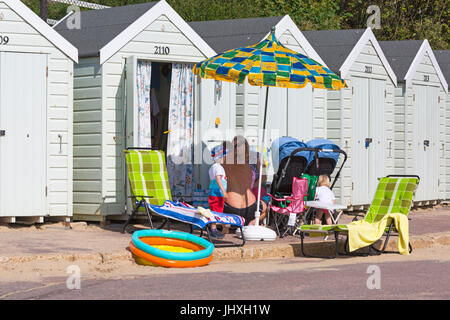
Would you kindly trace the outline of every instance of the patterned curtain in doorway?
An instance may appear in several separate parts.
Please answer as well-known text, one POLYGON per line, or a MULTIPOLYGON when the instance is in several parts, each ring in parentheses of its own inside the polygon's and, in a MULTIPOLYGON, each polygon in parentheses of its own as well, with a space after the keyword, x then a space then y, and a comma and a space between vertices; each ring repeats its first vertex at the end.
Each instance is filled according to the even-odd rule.
POLYGON ((151 118, 150 97, 151 79, 151 75, 152 63, 147 60, 138 60, 137 65, 137 112, 138 130, 137 134, 138 146, 136 147, 140 147, 151 148, 151 118))
POLYGON ((194 111, 194 97, 193 88, 194 84, 193 65, 173 63, 172 72, 168 123, 169 134, 167 152, 167 166, 172 194, 175 198, 183 195, 185 200, 189 200, 193 192, 193 133, 194 111))

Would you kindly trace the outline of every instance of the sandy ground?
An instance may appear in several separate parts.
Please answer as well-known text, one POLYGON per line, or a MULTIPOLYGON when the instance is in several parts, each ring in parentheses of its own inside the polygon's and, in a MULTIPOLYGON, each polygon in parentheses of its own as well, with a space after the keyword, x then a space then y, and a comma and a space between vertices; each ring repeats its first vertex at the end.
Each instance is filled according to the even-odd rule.
POLYGON ((268 259, 233 261, 212 261, 209 265, 197 268, 181 269, 146 266, 138 265, 135 261, 126 259, 103 263, 95 261, 90 262, 84 261, 57 261, 50 263, 46 261, 34 261, 30 263, 9 263, 0 267, 0 287, 6 286, 8 282, 23 281, 39 282, 47 278, 69 277, 69 267, 74 266, 79 268, 82 279, 122 279, 153 275, 186 274, 216 272, 220 271, 228 272, 251 273, 258 269, 272 272, 309 269, 314 268, 331 268, 335 266, 363 263, 408 262, 414 261, 433 260, 444 262, 450 261, 450 251, 448 246, 436 247, 415 250, 411 256, 404 256, 397 254, 385 254, 380 256, 358 257, 343 257, 331 260, 325 259, 296 257, 288 259, 268 259))
POLYGON ((337 299, 445 299, 449 297, 448 284, 448 268, 450 260, 450 249, 436 247, 427 249, 416 250, 413 256, 387 255, 372 257, 355 257, 331 260, 296 258, 286 259, 266 259, 251 261, 240 261, 229 263, 213 263, 205 267, 190 269, 172 269, 138 266, 130 262, 116 263, 110 266, 81 265, 81 290, 68 290, 67 283, 66 264, 56 264, 49 268, 37 265, 32 269, 24 271, 21 277, 15 272, 7 272, 1 271, 2 277, 9 276, 8 281, 0 281, 0 299, 192 299, 196 300, 207 299, 337 299), (379 266, 382 278, 382 290, 368 290, 365 286, 369 276, 367 272, 369 266, 379 266), (253 290, 241 284, 249 279, 255 279, 253 290), (223 283, 219 286, 211 286, 211 281, 223 283))

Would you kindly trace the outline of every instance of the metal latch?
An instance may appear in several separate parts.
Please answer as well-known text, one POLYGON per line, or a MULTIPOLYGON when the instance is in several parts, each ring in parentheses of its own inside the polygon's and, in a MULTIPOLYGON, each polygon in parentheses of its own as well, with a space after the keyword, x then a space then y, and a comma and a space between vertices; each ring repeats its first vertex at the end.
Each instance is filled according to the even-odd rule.
POLYGON ((429 142, 430 144, 429 140, 424 140, 423 144, 424 142, 424 146, 429 147, 429 142))
POLYGON ((0 138, 2 136, 6 136, 6 130, 0 130, 0 138))
POLYGON ((59 142, 60 149, 59 152, 61 154, 63 153, 62 148, 62 140, 63 138, 61 134, 58 134, 59 142))
POLYGON ((366 138, 365 141, 365 148, 367 148, 371 145, 369 144, 372 143, 373 139, 371 138, 366 138))

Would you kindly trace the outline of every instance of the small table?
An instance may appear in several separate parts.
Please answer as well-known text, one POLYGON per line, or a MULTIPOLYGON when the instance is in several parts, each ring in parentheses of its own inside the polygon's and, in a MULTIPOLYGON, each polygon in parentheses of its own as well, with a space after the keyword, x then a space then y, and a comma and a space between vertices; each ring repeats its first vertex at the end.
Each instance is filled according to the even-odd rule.
MULTIPOLYGON (((339 213, 335 216, 331 213, 331 218, 333 222, 333 224, 337 224, 341 215, 343 214, 343 210, 347 209, 347 206, 339 204, 329 204, 318 201, 307 201, 306 204, 307 207, 318 209, 333 210, 334 210, 339 213)), ((328 236, 324 238, 326 239, 325 240, 329 237, 328 236)))

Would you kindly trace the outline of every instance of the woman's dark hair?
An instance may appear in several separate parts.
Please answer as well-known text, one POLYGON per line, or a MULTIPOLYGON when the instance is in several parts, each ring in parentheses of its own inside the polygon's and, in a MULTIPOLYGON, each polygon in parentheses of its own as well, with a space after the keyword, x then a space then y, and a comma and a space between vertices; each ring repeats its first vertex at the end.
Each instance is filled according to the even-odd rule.
POLYGON ((233 143, 235 155, 234 156, 235 162, 238 164, 243 164, 243 163, 247 164, 249 161, 250 148, 247 140, 244 136, 240 135, 233 137, 233 143), (241 163, 242 155, 238 155, 237 148, 243 145, 244 145, 245 154, 244 155, 244 161, 245 162, 241 163))

